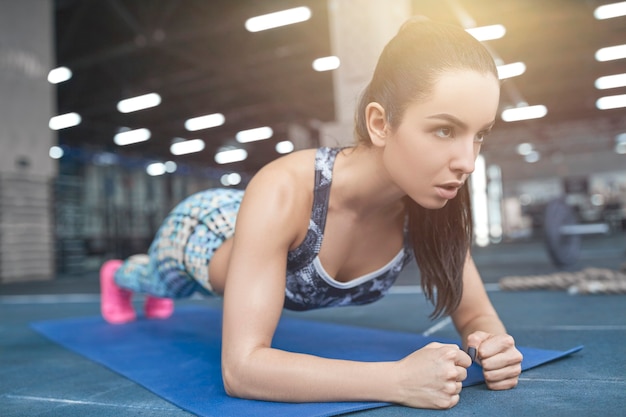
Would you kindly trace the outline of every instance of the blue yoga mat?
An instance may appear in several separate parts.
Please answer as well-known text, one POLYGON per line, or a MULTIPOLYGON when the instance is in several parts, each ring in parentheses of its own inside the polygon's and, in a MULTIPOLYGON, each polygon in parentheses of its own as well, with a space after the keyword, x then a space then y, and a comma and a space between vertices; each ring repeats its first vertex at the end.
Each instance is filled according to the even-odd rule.
MULTIPOLYGON (((221 333, 221 310, 212 308, 186 307, 178 309, 169 320, 140 320, 124 325, 108 325, 101 317, 76 318, 32 323, 33 328, 53 341, 102 365, 132 380, 183 409, 202 417, 217 416, 274 416, 322 417, 385 406, 390 404, 375 402, 284 403, 237 399, 226 396, 222 383, 220 365, 221 333)), ((369 361, 397 360, 433 341, 454 342, 415 334, 372 329, 289 318, 282 318, 274 336, 274 346, 285 350, 314 354, 325 357, 369 361)), ((524 356, 523 370, 529 369, 583 349, 579 346, 567 351, 556 351, 519 347, 524 356)), ((464 386, 474 385, 483 382, 481 368, 477 365, 471 365, 464 386)))

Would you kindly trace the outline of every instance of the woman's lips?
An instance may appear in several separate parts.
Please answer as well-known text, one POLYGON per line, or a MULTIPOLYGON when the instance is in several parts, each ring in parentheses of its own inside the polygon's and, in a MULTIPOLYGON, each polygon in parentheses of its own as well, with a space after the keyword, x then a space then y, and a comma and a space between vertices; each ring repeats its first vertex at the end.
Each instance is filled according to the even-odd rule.
POLYGON ((444 184, 446 185, 437 186, 436 188, 440 197, 450 200, 456 197, 458 191, 463 184, 444 184))
POLYGON ((436 186, 439 195, 443 198, 449 200, 453 199, 457 194, 458 189, 457 188, 437 187, 436 186))

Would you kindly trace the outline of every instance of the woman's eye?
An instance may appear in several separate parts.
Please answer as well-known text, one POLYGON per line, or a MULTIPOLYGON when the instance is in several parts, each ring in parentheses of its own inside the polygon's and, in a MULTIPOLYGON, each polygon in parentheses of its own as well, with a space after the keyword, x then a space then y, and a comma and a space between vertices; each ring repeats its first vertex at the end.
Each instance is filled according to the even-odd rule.
POLYGON ((476 136, 474 141, 478 143, 483 143, 486 137, 490 132, 489 131, 485 131, 483 132, 479 132, 476 136))
POLYGON ((438 137, 445 138, 449 138, 454 136, 454 132, 452 128, 448 127, 443 127, 436 129, 435 133, 438 137))

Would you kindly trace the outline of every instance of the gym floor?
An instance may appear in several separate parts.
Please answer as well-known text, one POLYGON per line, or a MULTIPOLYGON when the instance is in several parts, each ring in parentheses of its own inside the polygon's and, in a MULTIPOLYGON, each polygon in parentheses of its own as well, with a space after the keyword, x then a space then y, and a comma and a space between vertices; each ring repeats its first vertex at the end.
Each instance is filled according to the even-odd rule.
MULTIPOLYGON (((542 241, 529 241, 495 245, 474 249, 474 255, 493 302, 518 345, 555 350, 565 350, 583 344, 583 350, 571 356, 522 373, 518 388, 510 391, 492 392, 481 385, 463 389, 459 405, 444 413, 448 416, 480 415, 484 416, 626 416, 626 294, 570 295, 565 290, 508 292, 498 290, 497 281, 504 276, 547 274, 558 271, 548 260, 542 241)), ((59 279, 46 282, 0 285, 0 417, 47 416, 127 416, 174 417, 191 415, 129 380, 51 342, 29 328, 29 322, 40 320, 99 315, 97 272, 81 279, 59 279)), ((300 318, 427 334, 448 338, 457 338, 449 320, 428 321, 430 311, 413 278, 417 267, 413 266, 404 272, 393 292, 382 300, 369 306, 322 310, 305 313, 286 313, 300 318)), ((572 270, 588 267, 619 269, 626 261, 626 236, 622 233, 604 237, 584 237, 581 260, 572 270)), ((349 414, 370 417, 441 415, 440 411, 418 410, 394 406, 349 414)), ((179 305, 220 305, 219 299, 183 300, 179 305)))

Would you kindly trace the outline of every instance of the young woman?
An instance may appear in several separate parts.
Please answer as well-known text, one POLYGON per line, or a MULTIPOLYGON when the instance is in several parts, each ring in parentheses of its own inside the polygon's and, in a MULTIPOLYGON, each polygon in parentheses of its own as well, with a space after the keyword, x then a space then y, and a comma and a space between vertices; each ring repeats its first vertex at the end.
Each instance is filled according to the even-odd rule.
POLYGON ((497 391, 517 386, 522 357, 491 305, 469 251, 472 232, 467 182, 482 143, 493 126, 499 100, 499 83, 494 62, 485 48, 462 29, 417 18, 406 23, 383 50, 371 81, 360 100, 356 117, 356 146, 339 149, 303 150, 278 159, 260 170, 245 190, 208 190, 187 198, 167 217, 147 255, 106 263, 101 270, 103 317, 114 324, 135 319, 130 299, 132 292, 148 293, 145 310, 148 317, 166 318, 174 311, 171 299, 199 292, 224 296, 222 369, 225 389, 232 396, 279 401, 332 401, 369 400, 391 402, 419 408, 448 408, 455 405, 472 359, 455 345, 433 343, 396 362, 368 363, 328 359, 271 348, 272 338, 283 308, 302 310, 313 308, 370 303, 382 297, 414 255, 421 272, 421 284, 428 299, 434 303, 433 316, 450 315, 466 347, 475 347, 488 387, 497 391))

